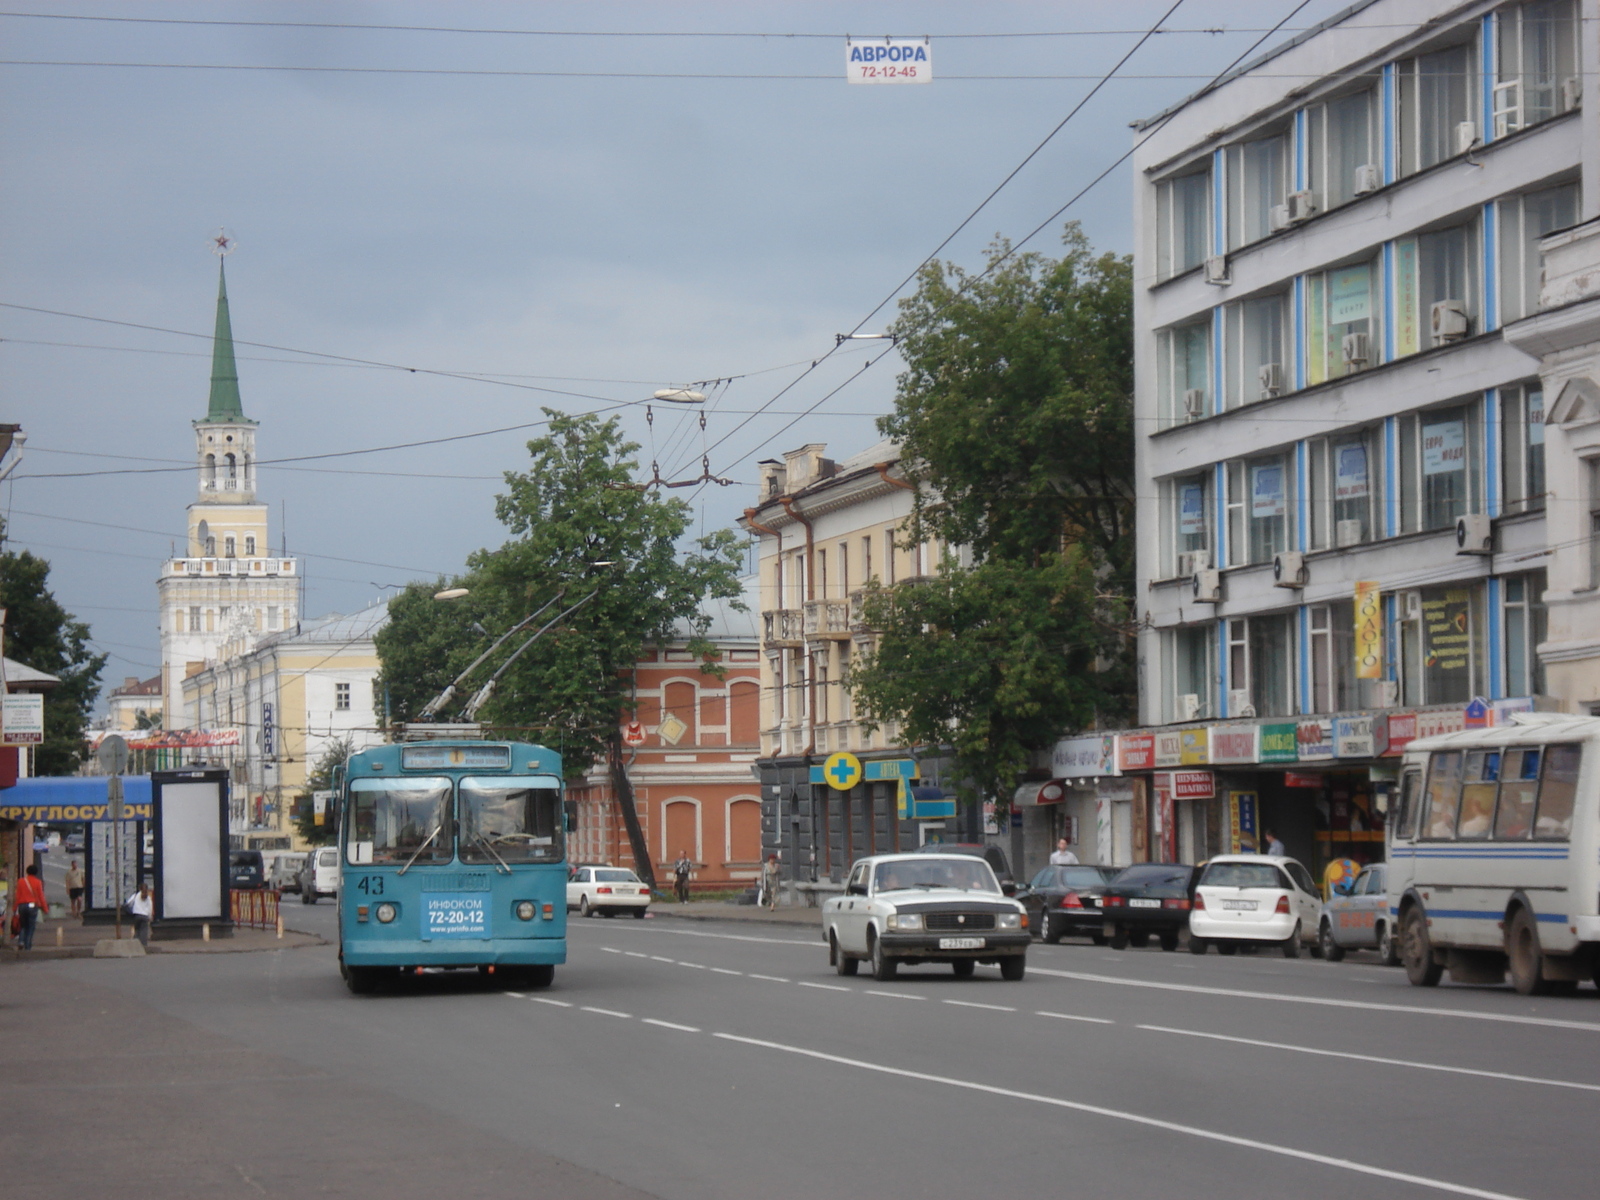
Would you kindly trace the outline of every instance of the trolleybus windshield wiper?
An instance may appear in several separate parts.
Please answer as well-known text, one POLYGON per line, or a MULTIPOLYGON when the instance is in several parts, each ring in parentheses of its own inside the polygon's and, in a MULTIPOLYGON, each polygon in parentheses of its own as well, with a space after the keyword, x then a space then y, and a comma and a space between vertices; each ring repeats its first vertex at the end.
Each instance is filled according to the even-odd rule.
POLYGON ((511 869, 505 861, 495 850, 489 840, 485 838, 483 834, 475 832, 473 836, 475 841, 481 844, 495 860, 507 875, 512 874, 511 869))
POLYGON ((442 821, 429 835, 427 839, 421 844, 404 866, 400 870, 396 875, 402 875, 411 868, 420 856, 432 843, 442 829, 442 821))

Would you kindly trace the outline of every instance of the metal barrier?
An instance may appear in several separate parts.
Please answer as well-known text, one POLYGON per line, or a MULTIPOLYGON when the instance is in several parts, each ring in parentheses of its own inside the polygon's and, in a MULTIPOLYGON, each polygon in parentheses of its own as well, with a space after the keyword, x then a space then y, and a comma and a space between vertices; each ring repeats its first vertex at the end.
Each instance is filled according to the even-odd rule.
POLYGON ((236 926, 270 929, 280 929, 280 906, 281 894, 278 890, 261 889, 257 890, 236 890, 231 893, 231 917, 236 926))

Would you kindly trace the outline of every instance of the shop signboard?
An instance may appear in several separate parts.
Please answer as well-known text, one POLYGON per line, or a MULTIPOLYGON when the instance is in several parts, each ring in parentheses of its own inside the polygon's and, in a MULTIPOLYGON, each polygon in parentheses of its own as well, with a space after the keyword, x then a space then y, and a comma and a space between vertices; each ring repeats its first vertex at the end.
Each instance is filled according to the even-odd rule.
POLYGON ((1152 861, 1177 862, 1175 807, 1172 787, 1162 787, 1159 782, 1160 776, 1157 780, 1152 799, 1152 861))
POLYGON ((1297 748, 1299 761, 1331 760, 1334 756, 1333 723, 1329 718, 1303 720, 1297 724, 1297 748))
POLYGON ((1215 725, 1209 729, 1209 744, 1210 760, 1212 764, 1252 764, 1258 761, 1258 726, 1253 723, 1215 725))
POLYGON ((7 746, 22 746, 43 744, 44 735, 43 695, 38 693, 20 693, 3 695, 3 712, 0 717, 0 744, 7 746))
POLYGON ((1467 705, 1463 714, 1465 728, 1482 728, 1487 727, 1493 723, 1492 711, 1487 700, 1480 696, 1472 699, 1467 705))
POLYGON ((1258 798, 1256 792, 1240 791, 1229 791, 1228 802, 1230 829, 1230 853, 1254 853, 1258 848, 1258 798))
POLYGON ((1335 756, 1341 758, 1369 758, 1377 756, 1373 733, 1373 718, 1368 716, 1334 718, 1335 756))
POLYGON ((1284 787, 1289 788, 1305 788, 1320 789, 1323 785, 1323 780, 1321 775, 1313 773, 1286 771, 1284 775, 1284 787))
POLYGON ((1513 724, 1512 718, 1515 713, 1536 711, 1533 697, 1522 697, 1520 698, 1510 698, 1494 701, 1492 705, 1492 724, 1498 727, 1513 724))
POLYGON ((1416 717, 1416 740, 1459 731, 1465 729, 1465 716, 1463 710, 1458 708, 1442 710, 1417 712, 1416 717))
POLYGON ((1147 733, 1128 733, 1116 735, 1116 762, 1120 771, 1141 770, 1152 769, 1155 765, 1155 735, 1147 733))
POLYGON ((1383 669, 1383 617, 1381 603, 1380 583, 1374 581, 1360 581, 1355 584, 1354 635, 1357 679, 1382 679, 1383 669))
POLYGON ((1180 766, 1182 761, 1182 739, 1179 730, 1161 730, 1154 733, 1154 767, 1159 768, 1180 766))
POLYGON ((1470 670, 1472 631, 1472 591, 1466 588, 1425 589, 1421 594, 1421 607, 1425 638, 1424 660, 1427 694, 1441 696, 1466 695, 1470 670))
POLYGON ((1406 746, 1418 736, 1418 714, 1414 712, 1390 713, 1386 720, 1387 728, 1386 744, 1381 752, 1386 756, 1397 756, 1403 753, 1406 746))
POLYGON ((1180 742, 1179 764, 1184 766, 1199 765, 1206 765, 1210 762, 1209 751, 1209 735, 1207 726, 1179 730, 1180 742))
POLYGON ((1114 749, 1116 739, 1110 734, 1097 734, 1092 736, 1064 739, 1055 744, 1052 754, 1052 774, 1059 778, 1088 778, 1118 774, 1114 749))
POLYGON ((1215 778, 1211 771, 1175 771, 1170 774, 1170 789, 1174 798, 1178 800, 1188 800, 1209 799, 1215 796, 1215 778))
POLYGON ((1263 763, 1276 762, 1297 762, 1299 755, 1296 723, 1291 722, 1264 724, 1260 726, 1259 761, 1263 763))

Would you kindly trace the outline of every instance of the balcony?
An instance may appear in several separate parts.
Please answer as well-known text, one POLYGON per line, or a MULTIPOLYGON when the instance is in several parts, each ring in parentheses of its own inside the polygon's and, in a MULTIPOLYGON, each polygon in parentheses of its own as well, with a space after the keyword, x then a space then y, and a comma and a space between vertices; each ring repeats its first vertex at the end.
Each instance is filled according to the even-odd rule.
POLYGON ((770 647, 798 647, 802 645, 803 637, 803 624, 801 611, 796 610, 781 609, 763 611, 763 643, 770 647))
POLYGON ((851 635, 849 616, 850 603, 845 600, 818 600, 804 602, 804 635, 807 640, 848 640, 851 635))

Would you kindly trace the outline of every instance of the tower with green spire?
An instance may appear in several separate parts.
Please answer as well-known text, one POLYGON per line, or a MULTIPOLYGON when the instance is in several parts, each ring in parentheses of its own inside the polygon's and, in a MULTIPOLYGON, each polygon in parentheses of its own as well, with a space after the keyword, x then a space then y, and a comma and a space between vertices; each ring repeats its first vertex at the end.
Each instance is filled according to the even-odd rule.
POLYGON ((243 412, 234 349, 224 264, 219 259, 219 285, 216 312, 209 408, 205 422, 210 423, 241 423, 246 421, 243 412))
POLYGON ((201 502, 235 505, 255 503, 255 435, 257 423, 243 414, 224 267, 219 261, 219 278, 208 411, 206 417, 193 423, 196 432, 201 502))

